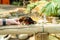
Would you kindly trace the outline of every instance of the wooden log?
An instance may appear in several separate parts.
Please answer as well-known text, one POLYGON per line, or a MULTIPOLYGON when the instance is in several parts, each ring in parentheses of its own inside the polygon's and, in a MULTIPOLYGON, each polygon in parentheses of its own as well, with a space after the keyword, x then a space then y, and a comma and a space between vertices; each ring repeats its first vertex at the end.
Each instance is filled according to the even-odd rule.
POLYGON ((50 34, 46 33, 42 32, 44 33, 37 33, 35 36, 35 40, 49 40, 49 35, 50 34))
POLYGON ((39 32, 42 32, 42 27, 36 28, 38 27, 26 26, 21 27, 23 26, 19 27, 20 26, 2 26, 4 27, 0 27, 0 34, 27 34, 25 33, 31 34, 39 32))
POLYGON ((30 26, 26 25, 22 26, 21 25, 17 26, 19 25, 13 26, 0 26, 0 34, 16 34, 27 33, 31 34, 39 32, 43 32, 44 30, 44 32, 53 33, 60 33, 60 24, 42 24, 44 25, 39 24, 37 25, 28 25, 30 26))
POLYGON ((56 34, 59 33, 60 33, 59 29, 60 31, 60 24, 45 24, 44 27, 44 32, 53 33, 55 34, 56 32, 56 34))

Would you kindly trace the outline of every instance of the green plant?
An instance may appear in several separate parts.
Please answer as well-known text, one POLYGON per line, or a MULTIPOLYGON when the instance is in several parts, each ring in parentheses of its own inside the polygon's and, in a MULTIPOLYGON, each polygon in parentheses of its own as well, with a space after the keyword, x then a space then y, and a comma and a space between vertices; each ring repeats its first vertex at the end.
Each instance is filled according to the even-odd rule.
POLYGON ((47 16, 56 16, 60 15, 59 11, 60 13, 60 9, 58 8, 60 8, 58 4, 53 2, 52 0, 51 2, 50 2, 41 9, 42 10, 41 13, 43 13, 47 16))
POLYGON ((27 7, 27 11, 29 11, 29 12, 38 5, 40 4, 40 2, 36 2, 34 3, 28 4, 27 7))
POLYGON ((14 2, 16 1, 12 2, 13 5, 18 5, 18 2, 14 2))
POLYGON ((21 2, 14 2, 16 1, 12 2, 12 6, 13 5, 21 6, 22 5, 21 2))

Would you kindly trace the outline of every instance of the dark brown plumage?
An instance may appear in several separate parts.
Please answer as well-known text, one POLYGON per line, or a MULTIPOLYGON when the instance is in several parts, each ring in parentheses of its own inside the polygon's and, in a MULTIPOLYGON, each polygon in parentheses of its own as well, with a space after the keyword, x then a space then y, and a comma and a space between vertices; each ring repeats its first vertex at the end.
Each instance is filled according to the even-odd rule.
POLYGON ((22 22, 25 23, 27 25, 34 24, 37 22, 33 21, 34 20, 30 17, 29 17, 24 16, 20 18, 19 21, 21 24, 22 22))

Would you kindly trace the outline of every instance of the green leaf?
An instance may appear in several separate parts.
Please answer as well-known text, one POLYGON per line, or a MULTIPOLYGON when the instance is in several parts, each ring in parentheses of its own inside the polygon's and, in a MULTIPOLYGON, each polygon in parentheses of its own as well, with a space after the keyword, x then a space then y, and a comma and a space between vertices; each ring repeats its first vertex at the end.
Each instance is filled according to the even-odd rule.
POLYGON ((42 8, 42 13, 43 13, 47 16, 54 16, 58 15, 58 7, 59 9, 58 5, 53 2, 50 2, 42 8))

